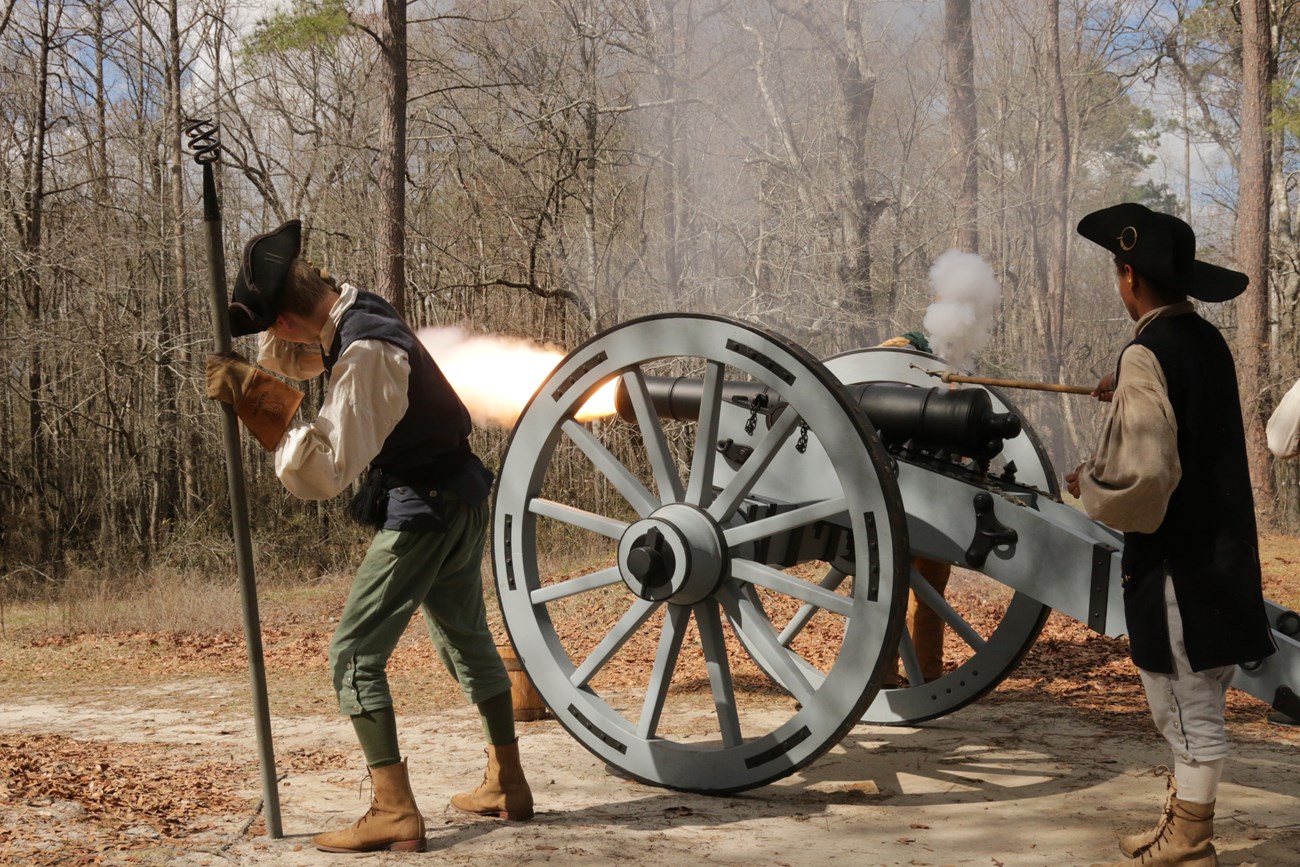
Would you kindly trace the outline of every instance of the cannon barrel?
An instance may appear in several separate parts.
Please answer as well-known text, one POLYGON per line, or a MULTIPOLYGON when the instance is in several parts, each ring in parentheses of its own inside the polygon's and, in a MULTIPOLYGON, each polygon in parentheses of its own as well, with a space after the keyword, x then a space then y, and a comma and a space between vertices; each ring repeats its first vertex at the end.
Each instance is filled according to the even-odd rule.
MULTIPOLYGON (((913 447, 930 452, 942 451, 986 461, 1001 453, 1004 441, 1021 434, 1021 419, 1013 413, 995 413, 987 391, 977 388, 926 388, 896 383, 868 382, 847 386, 849 392, 888 447, 910 442, 913 447)), ((698 421, 704 381, 690 377, 649 377, 644 378, 653 405, 659 417, 685 421, 698 421)), ((720 391, 723 401, 774 419, 788 405, 762 384, 727 380, 720 391)), ((618 414, 626 420, 636 421, 634 408, 622 382, 615 397, 618 414)))

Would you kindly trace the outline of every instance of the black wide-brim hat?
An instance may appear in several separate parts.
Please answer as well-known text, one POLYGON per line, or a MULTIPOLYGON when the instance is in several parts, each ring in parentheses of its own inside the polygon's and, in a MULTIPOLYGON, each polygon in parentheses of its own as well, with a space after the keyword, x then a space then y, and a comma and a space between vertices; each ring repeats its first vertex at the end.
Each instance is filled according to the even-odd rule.
POLYGON ((1081 219, 1076 228, 1079 234, 1113 253, 1123 263, 1130 265, 1137 273, 1160 287, 1208 302, 1223 302, 1240 295, 1247 287, 1249 280, 1247 274, 1196 260, 1196 235, 1187 223, 1177 217, 1152 210, 1141 204, 1129 202, 1116 205, 1093 212, 1081 219))
POLYGON ((233 299, 229 306, 229 317, 232 335, 236 337, 262 332, 273 325, 281 309, 285 285, 291 263, 299 254, 301 247, 301 221, 294 218, 272 231, 257 235, 246 244, 232 294, 233 299))

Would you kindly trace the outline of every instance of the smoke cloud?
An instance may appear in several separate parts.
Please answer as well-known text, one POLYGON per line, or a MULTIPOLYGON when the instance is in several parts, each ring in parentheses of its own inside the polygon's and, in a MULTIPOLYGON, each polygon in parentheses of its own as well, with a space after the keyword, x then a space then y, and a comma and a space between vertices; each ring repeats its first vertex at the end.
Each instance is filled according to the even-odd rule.
POLYGON ((427 328, 419 329, 417 335, 469 411, 474 424, 512 428, 527 403, 546 377, 565 355, 560 349, 540 346, 527 340, 496 335, 472 334, 458 327, 427 328))
POLYGON ((935 299, 928 308, 923 320, 923 326, 935 351, 955 367, 963 367, 973 354, 986 345, 992 333, 1000 307, 1000 288, 992 268, 977 254, 951 249, 936 259, 929 272, 929 280, 935 299))

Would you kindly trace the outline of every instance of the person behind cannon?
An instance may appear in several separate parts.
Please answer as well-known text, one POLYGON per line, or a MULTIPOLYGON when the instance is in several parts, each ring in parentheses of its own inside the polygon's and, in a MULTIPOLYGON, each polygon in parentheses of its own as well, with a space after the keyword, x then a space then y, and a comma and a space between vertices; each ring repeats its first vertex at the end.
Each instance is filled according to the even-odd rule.
MULTIPOLYGON (((923 677, 927 683, 942 677, 944 672, 944 642, 945 624, 936 612, 911 592, 909 596, 907 619, 909 632, 923 677)), ((942 596, 945 592, 951 573, 951 564, 920 557, 913 557, 910 566, 942 596)), ((921 332, 909 331, 902 335, 885 340, 878 346, 889 348, 910 348, 927 353, 932 352, 928 339, 921 332)), ((898 688, 903 684, 895 659, 894 664, 886 670, 883 686, 887 688, 898 688)))
POLYGON ((276 473, 291 494, 309 500, 329 499, 366 474, 349 510, 376 532, 357 573, 330 643, 330 665, 341 712, 349 716, 367 764, 373 787, 370 811, 350 827, 313 837, 317 849, 334 852, 425 850, 424 828, 399 748, 394 709, 386 674, 387 662, 416 609, 421 610, 439 657, 480 713, 488 747, 488 769, 478 789, 453 796, 453 806, 468 812, 524 821, 533 815, 533 800, 520 763, 509 680, 486 621, 480 569, 488 519, 487 503, 492 477, 469 447, 470 418, 438 367, 393 307, 379 296, 333 280, 300 256, 301 224, 295 220, 250 240, 245 249, 228 316, 234 336, 260 333, 259 365, 295 380, 327 374, 327 393, 317 418, 291 427, 296 401, 282 390, 297 391, 234 355, 209 355, 206 375, 208 396, 227 402, 273 454, 276 473))
MULTIPOLYGON (((1297 381, 1286 393, 1269 418, 1266 429, 1268 447, 1271 453, 1282 459, 1293 459, 1300 455, 1300 381, 1297 381)), ((1267 716, 1267 720, 1270 724, 1287 727, 1300 726, 1300 721, 1280 710, 1273 710, 1267 716)))
POLYGON ((1102 380, 1093 394, 1112 403, 1093 456, 1066 476, 1067 485, 1091 517, 1124 532, 1123 591, 1132 658, 1141 675, 1153 719, 1173 751, 1174 765, 1163 810, 1153 830, 1121 838, 1122 864, 1165 865, 1217 865, 1212 828, 1218 785, 1229 749, 1224 718, 1226 691, 1237 664, 1260 659, 1275 651, 1263 604, 1256 524, 1234 362, 1227 343, 1215 327, 1197 314, 1190 299, 1224 302, 1246 290, 1248 276, 1195 259, 1195 232, 1183 220, 1126 202, 1086 215, 1077 226, 1079 234, 1113 253, 1120 298, 1136 325, 1133 340, 1121 351, 1116 371, 1102 380))

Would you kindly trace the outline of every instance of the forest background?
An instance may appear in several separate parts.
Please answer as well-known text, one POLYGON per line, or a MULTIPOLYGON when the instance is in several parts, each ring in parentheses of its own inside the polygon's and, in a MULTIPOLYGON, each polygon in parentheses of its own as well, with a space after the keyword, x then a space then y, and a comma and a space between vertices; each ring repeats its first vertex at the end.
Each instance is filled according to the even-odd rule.
MULTIPOLYGON (((1300 237, 1295 173, 1300 152, 1300 11, 1291 1, 1037 0, 874 2, 867 0, 295 0, 282 6, 213 0, 0 0, 0 602, 167 571, 223 577, 232 571, 219 410, 203 396, 202 366, 212 342, 198 169, 184 146, 187 118, 216 121, 223 147, 218 170, 229 277, 247 238, 296 216, 306 220, 305 255, 347 281, 384 293, 417 325, 452 325, 570 348, 604 328, 646 313, 723 312, 760 323, 825 356, 919 328, 931 299, 928 268, 949 247, 980 253, 1002 284, 1002 306, 990 342, 968 365, 978 373, 1093 385, 1131 336, 1107 255, 1073 234, 1076 220, 1093 209, 1129 199, 1184 216, 1197 230, 1201 257, 1248 272, 1252 290, 1234 303, 1204 307, 1236 349, 1258 506, 1267 527, 1293 532, 1300 520, 1296 470, 1268 456, 1261 425, 1297 374, 1300 237)), ((341 503, 304 503, 287 496, 251 437, 244 453, 261 564, 311 576, 352 562, 360 533, 342 518, 341 503)), ((1089 450, 1101 413, 1089 399, 1049 395, 1020 401, 1062 472, 1089 450)), ((491 467, 499 463, 509 431, 485 427, 473 443, 491 467)), ((311 384, 308 410, 324 391, 311 384)))

